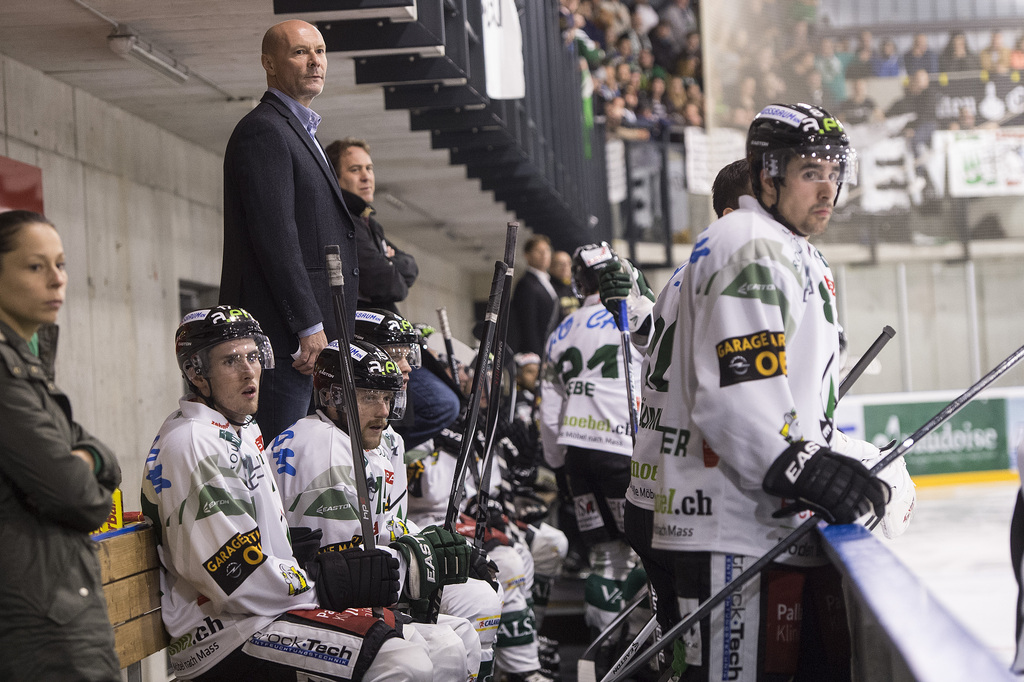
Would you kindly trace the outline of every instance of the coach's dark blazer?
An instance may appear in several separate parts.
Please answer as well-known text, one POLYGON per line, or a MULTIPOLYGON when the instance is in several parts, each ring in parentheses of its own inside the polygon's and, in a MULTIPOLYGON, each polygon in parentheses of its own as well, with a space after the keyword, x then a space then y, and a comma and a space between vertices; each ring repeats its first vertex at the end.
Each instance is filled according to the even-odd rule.
POLYGON ((509 329, 510 337, 509 343, 516 352, 533 352, 543 358, 545 354, 545 343, 557 320, 558 307, 554 296, 546 289, 533 271, 527 270, 517 283, 510 304, 511 312, 509 329))
POLYGON ((260 103, 236 125, 227 145, 224 162, 224 245, 219 302, 243 307, 257 319, 273 345, 275 355, 289 355, 298 349, 297 332, 323 322, 328 340, 337 339, 337 328, 324 258, 324 246, 334 244, 340 245, 345 278, 345 311, 349 333, 353 329, 358 290, 358 273, 354 225, 343 201, 337 178, 300 122, 277 96, 267 91, 260 103))

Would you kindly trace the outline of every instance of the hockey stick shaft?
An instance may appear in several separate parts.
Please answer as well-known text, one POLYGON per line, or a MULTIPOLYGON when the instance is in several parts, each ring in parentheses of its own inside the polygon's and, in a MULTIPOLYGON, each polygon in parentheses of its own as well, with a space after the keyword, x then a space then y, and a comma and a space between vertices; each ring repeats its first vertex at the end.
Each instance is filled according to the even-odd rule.
POLYGON ((507 334, 518 227, 518 223, 509 222, 507 226, 504 259, 507 269, 505 274, 495 332, 493 361, 486 419, 483 458, 477 501, 476 529, 473 543, 478 547, 482 546, 483 540, 488 524, 489 483, 493 466, 493 450, 500 410, 501 394, 501 383, 504 373, 504 365, 507 348, 507 334))
POLYGON ((458 363, 455 357, 451 331, 448 317, 446 307, 436 308, 439 317, 440 331, 441 331, 447 356, 447 360, 453 381, 458 389, 459 398, 463 398, 458 373, 458 363))
MULTIPOLYGON (((465 430, 462 436, 462 443, 457 461, 443 527, 450 532, 455 532, 464 480, 472 452, 477 421, 479 414, 480 398, 484 383, 484 370, 494 334, 498 307, 504 284, 506 265, 503 261, 496 261, 494 272, 485 315, 483 336, 478 353, 470 396, 465 430)), ((443 587, 439 587, 430 598, 427 615, 427 622, 436 624, 439 613, 443 587)))
POLYGON ((866 369, 884 347, 895 335, 894 329, 886 324, 881 333, 849 372, 840 382, 838 392, 838 398, 841 399, 866 369))
POLYGON ((332 294, 334 313, 339 334, 338 344, 342 371, 342 395, 352 453, 352 463, 356 487, 358 512, 364 547, 371 550, 375 548, 375 540, 368 487, 367 483, 359 416, 349 344, 348 324, 344 311, 344 303, 345 297, 343 267, 339 245, 327 245, 325 249, 325 260, 332 294))
POLYGON ((631 340, 630 335, 628 316, 628 307, 626 299, 621 299, 618 320, 621 336, 621 343, 623 356, 627 398, 629 407, 630 433, 634 447, 635 445, 638 426, 637 407, 634 394, 633 385, 631 340))
MULTIPOLYGON (((635 672, 654 655, 667 647, 685 632, 694 626, 713 609, 740 587, 756 576, 770 563, 811 531, 819 522, 818 516, 812 514, 808 519, 753 564, 714 595, 699 605, 697 609, 667 631, 662 639, 637 656, 618 676, 608 682, 619 682, 635 672)), ((967 404, 979 393, 1008 371, 1024 357, 1024 345, 1015 351, 908 437, 872 467, 870 471, 874 476, 904 454, 915 444, 937 428, 967 404)))
POLYGON ((491 346, 494 335, 498 309, 505 279, 506 263, 497 260, 495 267, 485 315, 483 336, 477 356, 472 386, 469 398, 469 407, 459 455, 456 465, 444 524, 444 528, 450 531, 454 531, 463 490, 463 484, 472 450, 480 406, 480 398, 484 388, 486 360, 491 351, 491 346))

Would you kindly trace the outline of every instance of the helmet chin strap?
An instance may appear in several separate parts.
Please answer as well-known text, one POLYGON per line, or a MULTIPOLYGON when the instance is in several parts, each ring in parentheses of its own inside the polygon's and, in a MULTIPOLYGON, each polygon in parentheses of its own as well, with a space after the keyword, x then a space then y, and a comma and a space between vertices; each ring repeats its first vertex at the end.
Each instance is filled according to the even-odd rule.
POLYGON ((775 201, 771 207, 767 206, 760 195, 756 197, 759 203, 774 219, 792 232, 807 239, 809 235, 803 233, 788 221, 778 210, 777 206, 782 184, 779 178, 773 176, 772 181, 775 188, 775 201))

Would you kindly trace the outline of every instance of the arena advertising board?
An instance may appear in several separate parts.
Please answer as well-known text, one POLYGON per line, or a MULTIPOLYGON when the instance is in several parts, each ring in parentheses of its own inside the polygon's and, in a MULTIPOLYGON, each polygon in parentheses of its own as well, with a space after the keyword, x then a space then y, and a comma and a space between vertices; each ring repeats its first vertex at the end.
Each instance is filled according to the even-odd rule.
MULTIPOLYGON (((992 389, 970 403, 910 449, 905 459, 911 475, 946 474, 1013 469, 1017 467, 1017 449, 1024 446, 1024 389, 992 389)), ((959 394, 951 391, 863 396, 848 395, 836 411, 836 425, 849 435, 869 441, 881 447, 894 440, 899 444, 940 411, 959 394)))

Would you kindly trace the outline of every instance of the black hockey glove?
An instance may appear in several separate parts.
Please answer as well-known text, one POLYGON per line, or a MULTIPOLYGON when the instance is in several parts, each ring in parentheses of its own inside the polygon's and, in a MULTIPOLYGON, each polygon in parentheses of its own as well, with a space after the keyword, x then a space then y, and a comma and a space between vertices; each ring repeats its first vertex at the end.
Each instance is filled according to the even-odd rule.
POLYGON ((820 515, 830 523, 849 524, 869 512, 881 517, 889 498, 889 487, 882 481, 876 478, 857 460, 837 454, 826 447, 807 441, 799 441, 786 448, 770 467, 763 481, 763 489, 769 494, 797 501, 772 516, 778 517, 809 509, 820 515))
POLYGON ((315 557, 319 549, 322 539, 323 533, 322 529, 314 529, 307 527, 289 527, 289 535, 293 552, 293 556, 300 567, 303 567, 315 557))
POLYGON ((309 576, 315 583, 318 600, 321 606, 337 611, 342 611, 348 608, 389 606, 397 602, 400 588, 399 560, 382 549, 364 550, 360 548, 352 548, 339 552, 324 552, 317 555, 308 565, 309 576))
POLYGON ((481 548, 475 546, 471 546, 471 552, 469 570, 469 577, 474 579, 485 580, 497 592, 499 588, 499 584, 497 580, 498 568, 494 562, 488 558, 486 551, 481 548))

